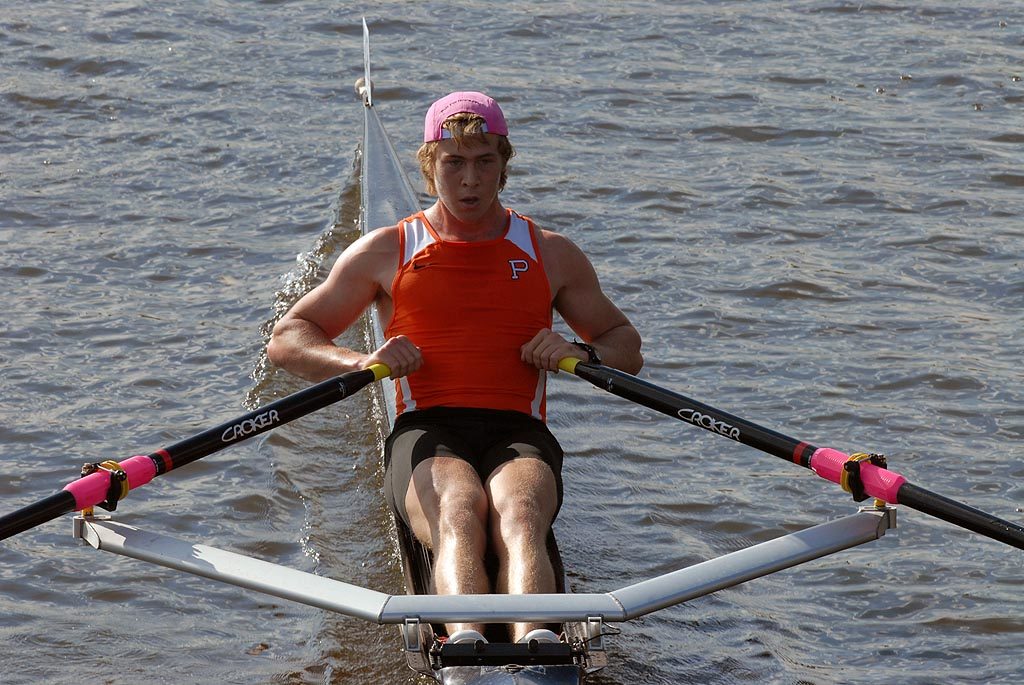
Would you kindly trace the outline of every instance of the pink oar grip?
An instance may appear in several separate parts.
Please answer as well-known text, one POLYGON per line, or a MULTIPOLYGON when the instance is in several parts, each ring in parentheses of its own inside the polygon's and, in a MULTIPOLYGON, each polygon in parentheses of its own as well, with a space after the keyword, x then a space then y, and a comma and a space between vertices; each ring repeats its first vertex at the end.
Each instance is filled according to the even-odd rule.
MULTIPOLYGON (((869 495, 893 504, 898 503, 897 493, 906 480, 902 475, 874 465, 867 461, 860 462, 860 473, 865 492, 869 495)), ((813 453, 810 463, 810 468, 820 476, 840 485, 845 463, 849 460, 849 455, 831 448, 819 448, 813 453)))
MULTIPOLYGON (((75 497, 75 509, 80 510, 97 505, 106 499, 110 483, 110 473, 100 470, 66 485, 63 490, 70 492, 75 497)), ((134 489, 151 481, 156 475, 156 466, 151 458, 147 456, 135 456, 119 463, 120 467, 126 472, 130 489, 134 489)))

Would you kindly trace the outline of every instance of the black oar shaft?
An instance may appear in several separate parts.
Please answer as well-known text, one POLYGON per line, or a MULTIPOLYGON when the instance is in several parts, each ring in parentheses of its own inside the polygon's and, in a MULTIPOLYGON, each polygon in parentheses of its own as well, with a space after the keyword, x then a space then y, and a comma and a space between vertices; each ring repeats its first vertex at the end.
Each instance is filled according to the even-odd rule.
MULTIPOLYGON (((139 482, 133 481, 129 473, 128 483, 132 488, 145 483, 152 478, 219 451, 231 445, 267 431, 344 399, 374 381, 388 376, 390 372, 385 365, 374 365, 368 369, 347 373, 322 382, 269 404, 228 422, 202 432, 144 457, 133 457, 124 464, 132 462, 131 470, 139 482), (138 466, 140 462, 145 465, 144 469, 138 466)), ((70 484, 63 490, 33 504, 0 518, 0 541, 71 512, 103 503, 110 477, 107 471, 99 471, 70 484), (102 485, 98 490, 93 486, 97 481, 102 485)))
POLYGON ((54 519, 66 513, 74 511, 75 499, 73 495, 66 491, 61 491, 46 498, 6 516, 0 517, 0 540, 7 538, 54 519))
MULTIPOLYGON (((818 474, 827 477, 820 471, 840 454, 833 450, 820 449, 809 443, 800 441, 617 370, 606 367, 564 360, 568 364, 561 367, 611 393, 715 433, 810 469, 813 457, 818 474)), ((1018 548, 1024 549, 1024 527, 932 492, 908 482, 900 475, 870 464, 862 467, 874 476, 894 477, 903 483, 891 489, 896 495, 883 497, 888 501, 906 506, 1018 548)))
POLYGON ((374 370, 367 369, 345 374, 326 380, 261 407, 237 418, 201 432, 167 447, 151 455, 157 463, 157 474, 162 474, 219 451, 235 443, 274 429, 278 426, 321 409, 342 400, 366 386, 375 379, 374 370))
POLYGON ((908 482, 901 486, 898 493, 899 503, 914 509, 1018 548, 1024 549, 1024 528, 995 516, 925 489, 908 482))
POLYGON ((794 463, 809 468, 809 458, 815 447, 669 390, 645 381, 626 373, 606 367, 580 363, 575 367, 574 374, 611 393, 709 431, 794 463))

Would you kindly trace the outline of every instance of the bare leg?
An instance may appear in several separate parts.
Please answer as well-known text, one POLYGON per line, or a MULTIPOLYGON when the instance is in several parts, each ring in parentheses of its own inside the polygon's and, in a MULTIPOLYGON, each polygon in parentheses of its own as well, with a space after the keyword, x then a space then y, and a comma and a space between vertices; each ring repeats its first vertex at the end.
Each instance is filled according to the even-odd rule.
MULTIPOLYGON (((438 594, 478 594, 490 592, 484 561, 486 548, 487 496, 474 469, 465 461, 439 452, 438 456, 421 462, 414 470, 405 502, 413 533, 423 543, 431 549, 434 555, 434 591, 438 594)), ((456 623, 446 625, 449 635, 461 629, 472 629, 483 633, 484 625, 456 623)))
MULTIPOLYGON (((546 544, 548 534, 557 506, 557 487, 550 467, 540 459, 525 456, 535 452, 529 445, 511 445, 524 456, 504 463, 491 474, 485 486, 491 503, 490 527, 491 544, 499 560, 498 592, 515 594, 556 592, 556 583, 546 544)), ((520 623, 513 626, 513 641, 519 639, 535 628, 543 628, 543 624, 520 623)))

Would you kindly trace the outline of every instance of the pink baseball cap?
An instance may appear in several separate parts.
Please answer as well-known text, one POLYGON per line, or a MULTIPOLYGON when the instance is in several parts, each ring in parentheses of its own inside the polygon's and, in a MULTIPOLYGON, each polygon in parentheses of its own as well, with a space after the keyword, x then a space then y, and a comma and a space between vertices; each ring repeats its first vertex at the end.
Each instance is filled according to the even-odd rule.
POLYGON ((473 113, 481 116, 485 121, 484 132, 494 134, 508 136, 508 127, 502 112, 496 101, 481 92, 466 91, 452 93, 433 103, 426 113, 424 131, 424 142, 432 142, 452 137, 450 133, 443 127, 443 123, 451 116, 461 113, 473 113))

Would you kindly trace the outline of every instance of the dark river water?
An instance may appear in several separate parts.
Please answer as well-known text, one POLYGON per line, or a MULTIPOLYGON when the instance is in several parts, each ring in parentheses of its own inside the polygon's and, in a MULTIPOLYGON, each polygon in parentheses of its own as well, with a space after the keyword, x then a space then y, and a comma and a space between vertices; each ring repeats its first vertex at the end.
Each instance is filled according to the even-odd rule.
MULTIPOLYGON (((645 378, 811 443, 888 454, 890 466, 917 484, 1020 523, 1024 518, 1024 9, 1020 2, 519 2, 182 2, 5 0, 0 15, 0 514, 49 495, 75 477, 81 462, 145 454, 305 386, 267 364, 263 350, 272 321, 319 280, 357 231, 362 110, 350 87, 361 72, 361 15, 371 24, 379 111, 411 173, 425 107, 450 89, 485 89, 503 104, 518 152, 503 201, 583 246, 609 292, 645 336, 645 378)), ((1024 553, 902 507, 898 529, 877 542, 618 626, 600 683, 1022 683, 1024 673, 1024 553)), ((0 683, 414 683, 404 664, 398 632, 80 547, 63 518, 0 544, 0 683)), ((836 486, 774 458, 635 406, 563 374, 550 383, 550 425, 566 447, 566 500, 556 527, 573 589, 600 593, 853 512, 857 505, 836 486)), ((372 392, 365 394, 183 469, 129 495, 116 512, 119 520, 384 591, 403 592, 381 488, 380 417, 372 392)))

